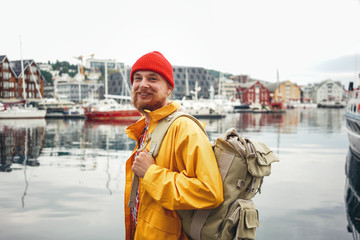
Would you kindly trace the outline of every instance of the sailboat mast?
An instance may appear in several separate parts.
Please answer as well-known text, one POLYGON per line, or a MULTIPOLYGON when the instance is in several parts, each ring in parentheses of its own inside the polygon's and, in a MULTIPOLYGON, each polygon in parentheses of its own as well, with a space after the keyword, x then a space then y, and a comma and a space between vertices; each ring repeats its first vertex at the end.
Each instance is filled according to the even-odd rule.
MULTIPOLYGON (((78 96, 79 96, 78 98, 80 104, 82 100, 81 97, 81 85, 82 75, 83 77, 80 65, 78 65, 78 74, 79 74, 80 72, 80 76, 78 75, 79 77, 78 78, 78 96)), ((83 66, 82 62, 81 60, 81 63, 83 66)))
POLYGON ((277 81, 275 91, 274 93, 274 97, 276 97, 275 102, 277 102, 279 91, 278 92, 279 81, 279 72, 277 68, 277 81), (277 91, 277 94, 275 94, 276 93, 277 91))
POLYGON ((186 92, 185 91, 186 96, 189 96, 190 94, 189 89, 189 85, 188 72, 188 68, 187 67, 185 68, 186 72, 186 78, 185 82, 186 92))
POLYGON ((108 95, 108 77, 107 68, 108 68, 107 64, 107 60, 105 60, 104 63, 105 67, 104 70, 105 74, 104 72, 105 77, 104 75, 105 87, 105 98, 109 98, 107 97, 108 95))
POLYGON ((222 78, 222 72, 219 72, 219 84, 218 88, 219 86, 218 95, 221 96, 222 96, 223 92, 222 91, 222 80, 223 76, 222 78))
POLYGON ((26 94, 25 83, 24 68, 22 53, 22 45, 21 36, 19 36, 20 42, 20 46, 21 62, 21 70, 22 82, 23 94, 23 98, 26 99, 26 94))

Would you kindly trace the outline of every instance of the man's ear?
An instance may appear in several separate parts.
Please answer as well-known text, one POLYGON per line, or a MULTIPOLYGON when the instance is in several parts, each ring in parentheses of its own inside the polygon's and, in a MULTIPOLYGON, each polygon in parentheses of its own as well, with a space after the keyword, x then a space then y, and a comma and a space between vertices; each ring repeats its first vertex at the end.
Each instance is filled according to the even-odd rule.
POLYGON ((174 89, 169 83, 168 86, 167 92, 168 94, 166 95, 170 96, 170 95, 174 89))

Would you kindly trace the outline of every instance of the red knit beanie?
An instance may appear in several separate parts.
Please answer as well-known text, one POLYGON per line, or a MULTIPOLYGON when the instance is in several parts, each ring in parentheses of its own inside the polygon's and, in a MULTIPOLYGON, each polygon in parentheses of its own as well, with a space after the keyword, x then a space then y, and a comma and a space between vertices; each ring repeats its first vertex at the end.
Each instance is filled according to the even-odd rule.
POLYGON ((133 84, 133 76, 135 72, 141 70, 148 71, 152 71, 157 73, 163 76, 174 89, 173 69, 172 65, 169 62, 161 53, 157 51, 153 51, 153 52, 148 53, 139 58, 132 67, 130 77, 131 84, 133 84))

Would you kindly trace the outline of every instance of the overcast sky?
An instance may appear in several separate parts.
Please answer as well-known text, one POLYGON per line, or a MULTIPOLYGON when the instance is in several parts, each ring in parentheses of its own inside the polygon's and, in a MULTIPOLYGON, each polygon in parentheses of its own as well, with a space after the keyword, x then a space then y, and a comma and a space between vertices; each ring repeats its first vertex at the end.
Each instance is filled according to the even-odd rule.
POLYGON ((203 67, 233 74, 245 74, 253 78, 273 82, 277 80, 278 69, 280 81, 289 80, 298 84, 317 83, 329 78, 340 81, 347 87, 349 81, 354 81, 358 86, 360 67, 360 0, 177 0, 104 0, 100 1, 88 0, 64 0, 60 1, 42 0, 12 0, 1 2, 1 20, 0 55, 7 55, 10 60, 19 60, 21 56, 19 36, 21 35, 23 58, 43 62, 60 60, 77 63, 75 56, 95 54, 95 58, 113 59, 131 66, 141 55, 154 50, 162 52, 173 65, 203 67))

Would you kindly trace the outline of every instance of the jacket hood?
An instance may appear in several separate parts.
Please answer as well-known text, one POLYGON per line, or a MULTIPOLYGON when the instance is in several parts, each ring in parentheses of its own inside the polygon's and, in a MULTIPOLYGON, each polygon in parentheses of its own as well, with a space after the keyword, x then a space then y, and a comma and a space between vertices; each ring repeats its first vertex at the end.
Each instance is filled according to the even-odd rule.
MULTIPOLYGON (((177 110, 180 106, 181 105, 177 102, 173 101, 167 105, 163 107, 151 112, 151 111, 148 112, 150 121, 149 124, 151 126, 158 122, 160 120, 166 117, 177 110)), ((126 128, 125 132, 128 136, 130 138, 136 140, 141 134, 145 126, 145 118, 144 116, 135 123, 126 128)))

